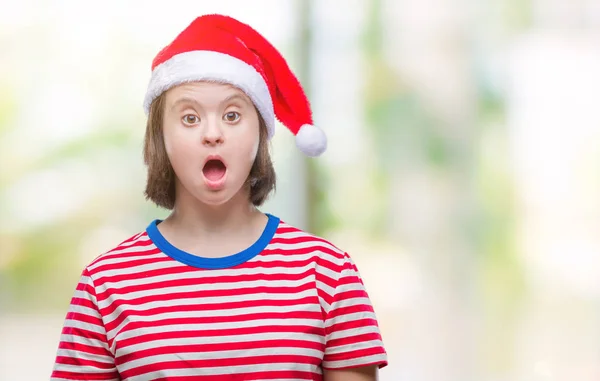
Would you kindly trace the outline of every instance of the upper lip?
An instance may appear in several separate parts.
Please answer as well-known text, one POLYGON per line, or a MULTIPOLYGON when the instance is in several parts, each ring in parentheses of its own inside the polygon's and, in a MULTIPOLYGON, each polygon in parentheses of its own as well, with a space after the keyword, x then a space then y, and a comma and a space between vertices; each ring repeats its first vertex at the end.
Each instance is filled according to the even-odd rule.
POLYGON ((208 156, 207 156, 204 162, 202 167, 204 168, 204 167, 209 161, 214 160, 218 160, 222 162, 227 169, 227 164, 223 158, 219 155, 210 155, 208 156))

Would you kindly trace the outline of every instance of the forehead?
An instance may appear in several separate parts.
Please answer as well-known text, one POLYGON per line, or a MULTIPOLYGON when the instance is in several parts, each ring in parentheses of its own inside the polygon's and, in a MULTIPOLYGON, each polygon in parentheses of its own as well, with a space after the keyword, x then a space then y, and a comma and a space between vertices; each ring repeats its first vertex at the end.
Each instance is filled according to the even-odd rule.
POLYGON ((227 84, 212 82, 206 82, 191 82, 176 86, 170 89, 166 93, 166 104, 168 108, 183 99, 192 99, 199 104, 208 106, 212 105, 216 105, 227 99, 234 97, 243 101, 252 106, 252 102, 244 92, 234 86, 227 84))

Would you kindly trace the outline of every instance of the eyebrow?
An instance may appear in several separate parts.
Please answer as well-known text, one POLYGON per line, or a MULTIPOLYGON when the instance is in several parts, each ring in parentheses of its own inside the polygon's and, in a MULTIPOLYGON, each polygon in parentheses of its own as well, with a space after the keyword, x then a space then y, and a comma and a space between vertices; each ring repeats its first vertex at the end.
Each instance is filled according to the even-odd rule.
MULTIPOLYGON (((194 99, 189 97, 183 97, 175 101, 171 107, 171 110, 174 110, 178 106, 182 104, 192 104, 197 107, 201 109, 201 104, 194 99)), ((253 105, 247 98, 240 94, 236 93, 228 96, 220 103, 223 104, 229 103, 235 100, 241 101, 247 105, 253 105)))
POLYGON ((246 104, 246 105, 250 105, 252 104, 248 102, 247 98, 241 95, 236 93, 237 94, 233 94, 227 97, 221 102, 222 104, 231 102, 234 100, 239 100, 246 104))
POLYGON ((200 107, 200 105, 195 99, 187 97, 182 97, 184 98, 179 98, 179 99, 175 101, 171 107, 171 110, 173 110, 178 106, 182 104, 192 104, 198 107, 200 107))

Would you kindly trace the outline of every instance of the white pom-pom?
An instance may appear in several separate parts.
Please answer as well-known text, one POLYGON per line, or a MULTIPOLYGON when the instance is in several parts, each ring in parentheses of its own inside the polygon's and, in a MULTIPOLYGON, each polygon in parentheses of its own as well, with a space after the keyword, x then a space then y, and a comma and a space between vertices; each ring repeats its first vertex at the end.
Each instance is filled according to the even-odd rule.
POLYGON ((324 132, 319 128, 313 125, 303 124, 296 135, 295 142, 296 140, 296 145, 306 156, 315 157, 320 155, 327 149, 327 138, 324 132))

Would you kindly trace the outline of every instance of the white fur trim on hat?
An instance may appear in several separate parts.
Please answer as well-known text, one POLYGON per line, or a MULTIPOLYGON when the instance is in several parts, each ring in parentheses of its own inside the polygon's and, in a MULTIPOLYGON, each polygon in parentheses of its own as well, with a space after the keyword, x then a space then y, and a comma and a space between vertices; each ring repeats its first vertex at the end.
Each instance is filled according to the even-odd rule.
POLYGON ((327 149, 327 139, 325 133, 319 128, 313 125, 307 124, 303 124, 296 135, 295 141, 298 148, 307 156, 314 157, 321 155, 327 149))
POLYGON ((174 86, 189 82, 207 80, 230 84, 240 89, 251 99, 266 123, 269 138, 273 137, 275 130, 275 119, 273 105, 268 87, 263 78, 254 68, 243 61, 229 55, 212 51, 191 51, 175 55, 154 69, 148 86, 144 101, 144 111, 148 114, 152 101, 165 91, 174 86))

